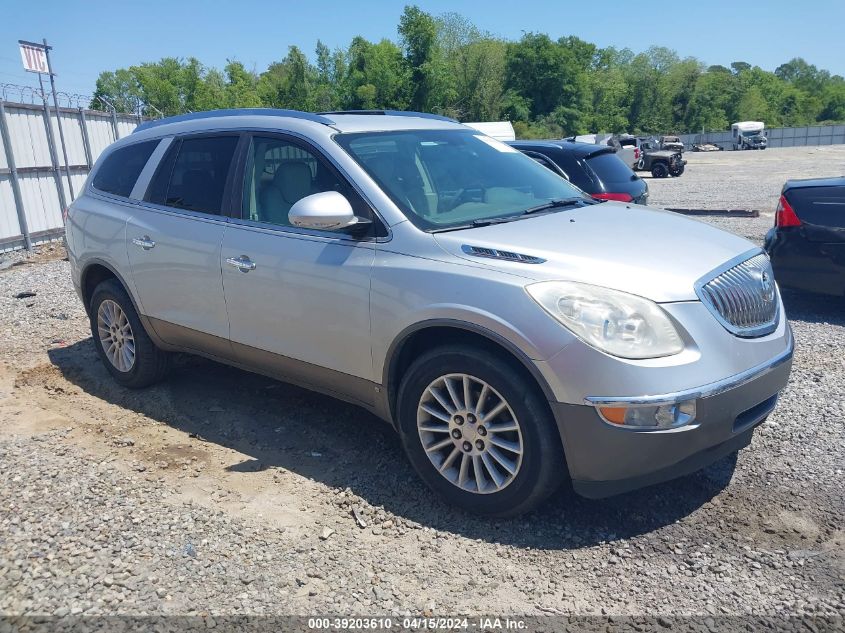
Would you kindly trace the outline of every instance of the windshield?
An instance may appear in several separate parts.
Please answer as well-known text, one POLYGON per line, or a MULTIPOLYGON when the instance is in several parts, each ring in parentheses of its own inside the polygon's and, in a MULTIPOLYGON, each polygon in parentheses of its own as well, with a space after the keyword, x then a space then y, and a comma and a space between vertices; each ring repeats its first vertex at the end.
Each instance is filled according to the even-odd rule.
POLYGON ((756 130, 750 130, 740 131, 740 134, 744 136, 755 136, 762 135, 763 131, 760 129, 756 130))
POLYGON ((487 220, 517 216, 528 210, 551 201, 578 198, 589 202, 589 197, 565 180, 508 145, 471 130, 410 130, 394 132, 374 132, 339 134, 334 138, 367 172, 412 222, 426 230, 438 230, 467 226, 487 220))

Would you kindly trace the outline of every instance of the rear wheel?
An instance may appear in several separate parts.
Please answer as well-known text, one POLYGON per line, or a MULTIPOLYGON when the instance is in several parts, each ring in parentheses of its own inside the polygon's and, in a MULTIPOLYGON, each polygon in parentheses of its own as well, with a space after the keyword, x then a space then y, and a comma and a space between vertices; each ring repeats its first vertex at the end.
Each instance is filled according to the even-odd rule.
POLYGON ((472 512, 494 516, 511 516, 529 511, 546 499, 567 476, 560 438, 547 404, 535 385, 504 358, 469 346, 453 345, 430 351, 415 361, 407 371, 400 387, 398 402, 398 424, 403 445, 413 466, 428 486, 449 502, 472 512))
POLYGON ((165 375, 168 365, 168 354, 157 348, 146 332, 125 289, 113 278, 98 284, 93 293, 89 312, 92 335, 97 352, 109 372, 118 383, 129 388, 142 388, 159 381, 165 375))
POLYGON ((653 177, 658 178, 664 178, 668 176, 669 172, 667 165, 661 162, 653 165, 651 172, 653 177))

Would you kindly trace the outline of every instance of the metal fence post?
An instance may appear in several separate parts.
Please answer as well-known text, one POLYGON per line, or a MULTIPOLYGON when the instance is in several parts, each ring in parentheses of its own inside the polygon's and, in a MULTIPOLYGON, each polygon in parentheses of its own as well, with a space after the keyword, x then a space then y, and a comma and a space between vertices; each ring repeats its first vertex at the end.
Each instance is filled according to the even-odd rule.
POLYGON ((41 76, 39 73, 39 82, 41 86, 41 94, 43 102, 43 116, 47 137, 54 178, 61 207, 60 211, 63 217, 65 208, 67 208, 67 203, 63 187, 62 182, 55 145, 55 141, 52 130, 49 113, 48 101, 42 85, 41 76))
POLYGON ((79 113, 81 132, 83 142, 83 146, 86 158, 86 162, 89 172, 93 166, 92 152, 91 151, 89 134, 87 128, 87 120, 85 114, 84 108, 79 107, 79 113))
POLYGON ((67 151, 61 118, 61 114, 55 86, 55 75, 53 72, 50 57, 50 53, 51 47, 47 45, 47 40, 43 38, 43 43, 50 80, 51 88, 56 115, 59 134, 64 161, 65 171, 71 199, 75 198, 74 190, 69 165, 67 151))
POLYGON ((0 99, 0 133, 4 147, 8 166, 10 171, 12 188, 20 229, 24 239, 26 250, 32 250, 32 243, 22 198, 11 140, 6 119, 6 113, 3 99, 0 99))

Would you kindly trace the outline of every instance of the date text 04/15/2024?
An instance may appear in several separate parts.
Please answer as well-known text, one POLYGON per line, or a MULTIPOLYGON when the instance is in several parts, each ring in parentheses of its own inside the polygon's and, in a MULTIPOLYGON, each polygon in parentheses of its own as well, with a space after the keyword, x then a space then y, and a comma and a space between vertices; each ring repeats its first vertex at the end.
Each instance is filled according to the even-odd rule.
POLYGON ((313 617, 308 619, 308 628, 316 630, 337 630, 426 631, 459 631, 464 630, 487 631, 509 630, 513 631, 524 630, 527 622, 517 618, 488 616, 474 618, 460 617, 406 617, 399 619, 383 617, 313 617))

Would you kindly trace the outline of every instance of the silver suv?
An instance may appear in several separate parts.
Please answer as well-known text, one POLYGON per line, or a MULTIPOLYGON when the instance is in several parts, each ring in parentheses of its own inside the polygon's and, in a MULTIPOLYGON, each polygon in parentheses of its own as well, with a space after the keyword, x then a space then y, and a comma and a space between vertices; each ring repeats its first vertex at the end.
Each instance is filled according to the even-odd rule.
POLYGON ((646 207, 597 201, 515 149, 449 119, 425 114, 382 111, 316 114, 274 110, 238 110, 191 114, 144 124, 105 151, 69 212, 67 239, 75 286, 88 312, 97 352, 118 383, 136 389, 164 377, 170 352, 191 352, 304 386, 362 406, 394 425, 420 478, 447 500, 471 511, 502 516, 528 511, 568 479, 582 496, 602 497, 683 475, 750 444, 753 429, 770 414, 789 374, 794 343, 766 254, 746 240, 702 223, 646 207))

